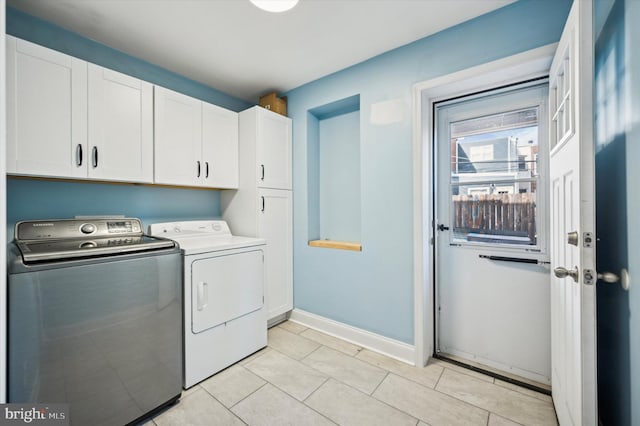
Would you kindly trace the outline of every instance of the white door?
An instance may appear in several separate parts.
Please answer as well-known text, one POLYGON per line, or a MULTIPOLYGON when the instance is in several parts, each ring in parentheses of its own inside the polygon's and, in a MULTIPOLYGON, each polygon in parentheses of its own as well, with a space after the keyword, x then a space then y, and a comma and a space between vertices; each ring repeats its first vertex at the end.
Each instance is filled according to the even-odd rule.
POLYGON ((154 183, 177 185, 200 185, 205 168, 201 161, 202 127, 202 102, 190 97, 155 85, 154 94, 154 127, 155 131, 154 162, 154 183))
POLYGON ((551 262, 556 276, 552 275, 551 281, 552 391, 555 408, 561 425, 595 425, 597 421, 596 388, 595 297, 595 281, 589 282, 588 271, 595 271, 595 245, 594 166, 592 120, 593 112, 592 101, 593 68, 592 47, 592 1, 574 1, 550 70, 550 174, 551 196, 551 262), (568 237, 572 231, 576 233, 571 242, 568 237))
POLYGON ((153 84, 89 63, 88 85, 88 121, 89 149, 88 156, 89 178, 151 183, 153 179, 153 84))
POLYGON ((7 163, 7 173, 61 177, 86 177, 87 173, 87 63, 68 55, 7 35, 7 163))
POLYGON ((204 185, 209 187, 229 189, 238 189, 239 178, 238 113, 207 103, 202 103, 202 159, 204 163, 204 185))
POLYGON ((265 265, 266 271, 266 290, 267 318, 270 319, 289 311, 293 308, 292 259, 292 198, 291 191, 283 190, 259 189, 258 194, 258 237, 267 240, 265 265))
POLYGON ((256 107, 257 119, 257 168, 258 186, 263 188, 292 189, 292 131, 290 119, 260 107, 256 107))
POLYGON ((442 103, 436 105, 437 131, 435 150, 437 154, 436 263, 437 297, 437 351, 440 355, 458 358, 548 385, 551 380, 549 276, 547 240, 547 208, 545 187, 547 168, 547 85, 543 83, 527 84, 442 103))

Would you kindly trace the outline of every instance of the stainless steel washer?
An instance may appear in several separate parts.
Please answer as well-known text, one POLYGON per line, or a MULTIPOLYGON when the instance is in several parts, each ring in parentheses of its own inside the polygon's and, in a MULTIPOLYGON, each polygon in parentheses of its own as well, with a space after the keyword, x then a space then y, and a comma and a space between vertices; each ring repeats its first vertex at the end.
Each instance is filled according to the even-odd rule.
POLYGON ((143 235, 139 219, 110 219, 29 221, 18 223, 15 229, 15 242, 10 246, 8 270, 8 402, 69 403, 72 425, 103 424, 123 425, 135 421, 159 407, 178 400, 182 389, 182 275, 180 250, 173 241, 143 235))

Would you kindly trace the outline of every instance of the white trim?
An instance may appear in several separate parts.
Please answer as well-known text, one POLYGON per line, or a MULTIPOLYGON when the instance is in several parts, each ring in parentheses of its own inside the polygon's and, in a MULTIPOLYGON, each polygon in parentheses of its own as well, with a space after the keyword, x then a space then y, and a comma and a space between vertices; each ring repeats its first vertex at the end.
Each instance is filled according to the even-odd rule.
POLYGON ((6 9, 5 4, 5 0, 0 0, 0 35, 2 35, 2 42, 0 42, 0 150, 2 161, 0 161, 0 403, 5 403, 6 399, 7 355, 6 349, 7 327, 6 321, 7 315, 6 268, 6 166, 6 124, 6 82, 5 74, 6 70, 5 59, 5 13, 6 9))
POLYGON ((415 365, 425 365, 433 353, 434 329, 433 316, 433 304, 434 284, 432 278, 434 269, 431 245, 431 232, 433 197, 431 168, 433 139, 431 130, 433 121, 433 104, 438 101, 535 78, 546 76, 557 45, 554 43, 495 61, 415 84, 412 92, 413 116, 413 152, 414 246, 414 329, 415 365))
POLYGON ((358 328, 298 309, 294 309, 291 313, 289 320, 324 333, 341 339, 409 364, 414 365, 415 354, 414 353, 414 346, 392 339, 358 328))

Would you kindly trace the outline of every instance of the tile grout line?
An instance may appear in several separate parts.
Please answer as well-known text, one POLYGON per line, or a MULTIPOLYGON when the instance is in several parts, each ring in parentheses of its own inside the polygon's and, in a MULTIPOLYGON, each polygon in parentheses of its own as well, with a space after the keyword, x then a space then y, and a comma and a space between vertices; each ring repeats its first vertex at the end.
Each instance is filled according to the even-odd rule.
POLYGON ((231 409, 251 396, 268 384, 272 384, 261 377, 256 375, 256 376, 261 378, 266 383, 264 383, 256 389, 250 393, 228 408, 231 412, 231 409))
POLYGON ((326 380, 302 401, 300 401, 303 405, 330 421, 330 422, 339 426, 339 424, 327 416, 320 412, 315 409, 306 403, 307 400, 314 394, 332 378, 331 376, 328 376, 326 380))
POLYGON ((301 401, 301 402, 305 403, 307 399, 308 399, 314 394, 324 385, 332 378, 330 376, 326 376, 328 377, 315 389, 305 398, 301 401))
POLYGON ((422 420, 406 412, 386 402, 379 399, 373 395, 380 385, 382 384, 389 374, 394 374, 391 372, 387 371, 387 375, 383 379, 376 387, 372 393, 368 394, 362 390, 358 389, 353 386, 333 377, 328 377, 327 381, 331 379, 335 380, 336 382, 349 388, 354 391, 372 399, 396 411, 404 414, 408 416, 417 420, 416 425, 422 420))
MULTIPOLYGON (((390 375, 395 373, 388 371, 385 377, 376 388, 369 396, 375 400, 397 411, 417 420, 416 425, 417 426, 422 419, 413 415, 378 398, 374 394, 386 379, 390 375)), ((420 384, 416 383, 418 385, 427 388, 427 387, 420 384)), ((400 377, 402 376, 397 376, 400 377)))
MULTIPOLYGON (((231 407, 228 407, 221 401, 209 392, 205 387, 201 386, 200 386, 202 390, 210 396, 216 401, 226 410, 233 416, 239 420, 244 424, 248 426, 249 426, 247 422, 246 422, 237 415, 231 409, 231 407)), ((255 389, 257 390, 251 393, 251 394, 255 393, 258 389, 255 389)), ((260 388, 264 386, 264 384, 260 387, 260 388)), ((232 407, 236 405, 237 403, 232 406, 232 407)), ((246 396, 248 397, 249 395, 246 396)))
POLYGON ((381 385, 387 378, 391 372, 389 371, 387 371, 385 375, 382 379, 376 386, 373 390, 369 395, 369 396, 373 396, 373 395, 378 389, 381 385))
POLYGON ((547 400, 539 398, 521 391, 520 389, 526 389, 521 387, 517 385, 513 385, 518 387, 518 389, 513 389, 502 385, 496 382, 494 382, 495 385, 500 387, 504 389, 511 390, 520 394, 523 395, 533 398, 541 402, 546 403, 552 403, 552 400, 550 395, 546 395, 546 394, 528 389, 526 390, 532 391, 530 392, 535 392, 541 395, 548 396, 551 400, 547 400))
MULTIPOLYGON (((488 413, 488 418, 493 413, 517 424, 522 425, 519 421, 515 420, 509 416, 504 414, 497 413, 486 408, 477 405, 470 402, 444 392, 435 388, 433 389, 441 394, 455 399, 466 404, 484 411, 488 413)), ((506 390, 511 390, 492 383, 486 382, 472 376, 466 375, 469 378, 475 379, 477 381, 499 387, 506 390)), ((535 400, 539 402, 543 402, 533 397, 526 395, 520 393, 512 390, 512 392, 517 393, 530 399, 535 400)), ((454 373, 458 373, 457 370, 446 369, 454 373)), ((441 378, 444 373, 444 368, 441 376, 441 378)), ((554 411, 555 414, 555 407, 553 407, 554 411)), ((463 373, 460 373, 459 374, 465 375, 463 373)), ((440 378, 438 382, 439 385, 440 378)))
MULTIPOLYGON (((443 371, 440 372, 436 381, 433 388, 427 386, 422 383, 415 380, 411 377, 408 377, 404 375, 391 370, 387 368, 373 363, 367 360, 362 359, 355 356, 353 357, 359 360, 372 366, 379 368, 388 372, 388 373, 392 373, 399 377, 403 378, 412 382, 419 385, 429 388, 434 389, 443 371)), ((370 351, 387 358, 393 361, 401 362, 387 356, 383 354, 378 353, 374 351, 370 351)), ((406 364, 407 367, 418 369, 423 369, 427 367, 418 367, 414 365, 406 364)), ((446 367, 439 366, 442 370, 446 367)), ((366 347, 362 349, 367 350, 366 347)), ((436 363, 434 366, 438 366, 436 363)))

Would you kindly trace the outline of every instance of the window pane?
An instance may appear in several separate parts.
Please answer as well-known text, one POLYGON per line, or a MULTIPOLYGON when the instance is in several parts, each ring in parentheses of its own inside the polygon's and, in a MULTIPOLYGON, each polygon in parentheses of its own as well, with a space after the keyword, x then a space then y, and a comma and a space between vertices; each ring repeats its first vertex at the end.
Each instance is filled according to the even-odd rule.
POLYGON ((538 107, 450 123, 451 145, 451 186, 453 243, 470 242, 530 245, 537 245, 536 216, 538 173, 538 107))
POLYGON ((476 242, 527 245, 537 245, 536 210, 536 194, 537 181, 513 181, 496 184, 490 183, 457 185, 452 185, 453 229, 453 243, 470 242, 476 242))

